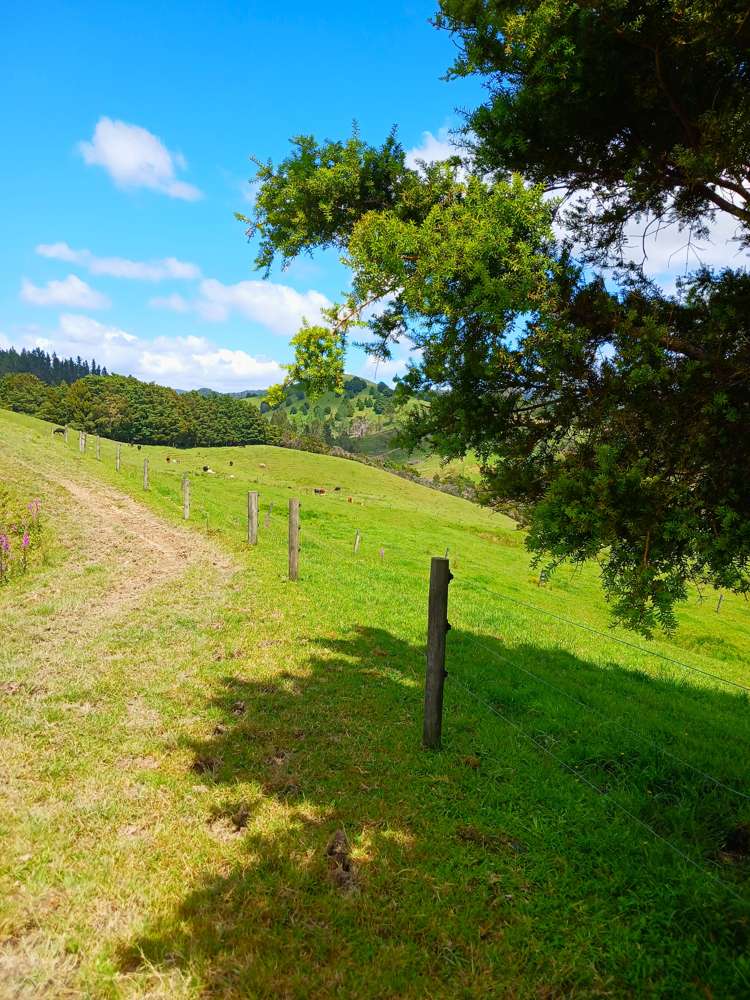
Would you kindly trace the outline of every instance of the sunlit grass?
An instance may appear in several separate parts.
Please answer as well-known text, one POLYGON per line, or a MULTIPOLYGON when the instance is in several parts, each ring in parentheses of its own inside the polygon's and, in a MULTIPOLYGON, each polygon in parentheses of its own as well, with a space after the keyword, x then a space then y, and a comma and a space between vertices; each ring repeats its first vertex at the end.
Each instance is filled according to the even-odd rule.
POLYGON ((619 645, 610 631, 594 568, 564 573, 540 588, 514 524, 501 516, 353 462, 272 448, 194 450, 122 447, 122 471, 114 471, 114 444, 102 442, 102 461, 51 438, 49 424, 2 412, 0 472, 26 481, 59 512, 60 555, 29 590, 2 593, 5 641, 0 664, 17 689, 4 697, 6 935, 16 972, 91 996, 592 997, 610 996, 735 997, 750 989, 747 929, 748 864, 725 850, 727 837, 750 819, 747 774, 750 744, 747 697, 739 690, 649 655, 650 648, 740 684, 749 684, 750 610, 739 598, 691 597, 676 637, 643 644, 645 652, 619 645), (41 475, 89 476, 118 485, 176 525, 182 518, 180 480, 191 475, 191 530, 232 554, 238 573, 229 579, 207 565, 152 593, 138 609, 58 644, 44 660, 44 621, 31 602, 44 602, 50 620, 79 616, 107 585, 112 569, 63 495, 41 475), (427 754, 419 745, 428 562, 448 549, 453 567, 443 752, 427 754), (302 499, 301 575, 297 585, 286 581, 286 506, 293 495, 302 499), (339 884, 325 849, 337 829, 346 831, 355 871, 351 884, 339 884), (246 492, 261 493, 260 542, 252 551, 246 544, 246 492), (495 591, 608 632, 601 637, 501 599, 495 591), (688 861, 623 813, 624 808, 672 843, 688 861), (583 784, 527 736, 607 794, 583 784), (152 489, 141 490, 142 460, 148 455, 152 489))

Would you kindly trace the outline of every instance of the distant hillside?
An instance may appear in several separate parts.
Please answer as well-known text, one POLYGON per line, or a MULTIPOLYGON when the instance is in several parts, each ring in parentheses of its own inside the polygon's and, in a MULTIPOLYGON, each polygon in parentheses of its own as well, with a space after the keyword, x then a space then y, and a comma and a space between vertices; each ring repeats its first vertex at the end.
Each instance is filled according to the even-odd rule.
POLYGON ((403 417, 403 410, 396 407, 393 388, 381 381, 376 383, 355 375, 345 375, 343 395, 330 392, 312 400, 301 387, 288 388, 283 403, 272 408, 261 397, 260 408, 269 418, 272 424, 282 429, 312 436, 348 451, 375 456, 389 456, 403 461, 408 454, 393 447, 393 442, 403 417))

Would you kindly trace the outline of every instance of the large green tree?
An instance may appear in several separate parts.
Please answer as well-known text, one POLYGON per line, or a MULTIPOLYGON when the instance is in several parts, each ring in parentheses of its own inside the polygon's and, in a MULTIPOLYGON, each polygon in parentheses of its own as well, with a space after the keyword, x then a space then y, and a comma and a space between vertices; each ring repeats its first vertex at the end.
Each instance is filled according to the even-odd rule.
POLYGON ((597 558, 616 619, 644 632, 674 625, 673 608, 692 579, 743 592, 750 587, 750 433, 750 278, 744 270, 700 271, 686 278, 678 295, 667 296, 624 257, 626 227, 636 221, 685 227, 687 238, 704 236, 717 209, 735 219, 740 247, 750 239, 747 4, 654 2, 571 3, 554 0, 515 4, 478 0, 444 0, 436 24, 453 32, 462 50, 452 73, 480 73, 490 86, 487 103, 469 116, 465 138, 471 156, 410 170, 395 136, 372 148, 356 134, 345 144, 299 137, 286 161, 259 169, 260 189, 248 232, 260 235, 259 267, 323 246, 338 247, 352 271, 351 289, 320 326, 302 328, 289 378, 312 387, 340 383, 344 344, 355 326, 366 326, 372 350, 386 357, 396 341, 408 337, 419 353, 400 390, 417 393, 430 404, 411 409, 410 440, 428 438, 447 457, 478 452, 491 502, 512 506, 529 522, 528 544, 545 566, 597 558), (573 196, 555 200, 550 190, 573 196))

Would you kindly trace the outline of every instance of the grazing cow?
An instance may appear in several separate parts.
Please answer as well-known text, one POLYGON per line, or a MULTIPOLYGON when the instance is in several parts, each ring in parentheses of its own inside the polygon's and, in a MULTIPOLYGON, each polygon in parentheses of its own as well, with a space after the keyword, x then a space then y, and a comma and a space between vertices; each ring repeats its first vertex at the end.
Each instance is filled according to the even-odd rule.
POLYGON ((55 428, 53 431, 53 435, 63 435, 64 437, 65 432, 64 428, 55 428))
POLYGON ((314 488, 314 493, 317 495, 322 495, 326 493, 326 490, 323 488, 314 488))

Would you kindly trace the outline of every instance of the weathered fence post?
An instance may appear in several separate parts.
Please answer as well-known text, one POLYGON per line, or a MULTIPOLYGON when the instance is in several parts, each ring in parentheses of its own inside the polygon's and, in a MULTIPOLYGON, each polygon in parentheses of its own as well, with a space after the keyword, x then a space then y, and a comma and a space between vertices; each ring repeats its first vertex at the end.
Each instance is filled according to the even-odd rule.
POLYGON ((355 538, 354 542, 353 551, 355 555, 357 554, 359 549, 361 536, 358 528, 355 533, 355 538))
POLYGON ((188 474, 186 472, 183 476, 182 484, 183 500, 183 519, 188 520, 190 516, 190 482, 188 474))
POLYGON ((449 562, 446 558, 432 557, 431 565, 428 610, 427 655, 424 708, 423 733, 423 745, 430 749, 439 749, 441 745, 443 690, 445 675, 445 659, 446 635, 450 626, 447 620, 448 586, 452 578, 449 567, 449 562))
POLYGON ((84 454, 86 443, 85 438, 85 434, 83 431, 79 431, 79 452, 84 454))
POLYGON ((271 522, 271 518, 273 507, 273 502, 271 502, 264 521, 264 526, 266 529, 270 527, 271 522))
POLYGON ((258 528, 258 491, 252 491, 248 493, 248 543, 252 545, 257 544, 258 528))
POLYGON ((383 563, 384 559, 385 551, 383 547, 382 546, 379 550, 379 555, 381 564, 383 563))
POLYGON ((299 533, 300 529, 299 514, 300 503, 298 499, 289 499, 288 549, 289 571, 289 579, 295 582, 298 578, 299 554, 299 533))
POLYGON ((116 457, 115 461, 116 471, 119 472, 121 465, 121 444, 117 442, 116 449, 116 457))
POLYGON ((64 441, 66 445, 68 442, 68 429, 67 424, 64 429, 64 441))
POLYGON ((723 599, 723 592, 722 592, 719 597, 717 605, 715 610, 717 614, 718 613, 719 613, 723 599))
POLYGON ((96 440, 96 460, 100 460, 101 455, 100 450, 100 437, 101 436, 97 435, 96 440))
POLYGON ((148 491, 149 487, 149 474, 148 459, 144 457, 143 470, 143 489, 148 491))

